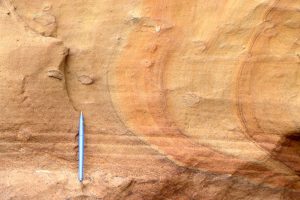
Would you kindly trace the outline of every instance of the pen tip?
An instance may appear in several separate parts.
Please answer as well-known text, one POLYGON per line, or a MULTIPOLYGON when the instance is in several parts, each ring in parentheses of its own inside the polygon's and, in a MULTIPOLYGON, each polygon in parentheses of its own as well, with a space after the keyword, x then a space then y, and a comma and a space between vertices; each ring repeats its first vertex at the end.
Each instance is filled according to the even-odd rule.
POLYGON ((83 117, 83 112, 81 110, 80 115, 80 120, 83 120, 84 116, 83 117))

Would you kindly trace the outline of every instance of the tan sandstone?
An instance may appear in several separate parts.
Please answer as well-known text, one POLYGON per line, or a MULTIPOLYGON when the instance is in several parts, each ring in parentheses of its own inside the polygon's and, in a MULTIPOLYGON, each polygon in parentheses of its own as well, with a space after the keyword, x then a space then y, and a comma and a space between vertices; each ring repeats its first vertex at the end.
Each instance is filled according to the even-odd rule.
POLYGON ((120 200, 208 200, 261 199, 280 200, 299 199, 300 195, 300 34, 300 0, 84 0, 0 0, 0 200, 83 199, 120 200), (80 110, 84 112, 86 129, 85 180, 81 185, 77 179, 77 127, 80 110))

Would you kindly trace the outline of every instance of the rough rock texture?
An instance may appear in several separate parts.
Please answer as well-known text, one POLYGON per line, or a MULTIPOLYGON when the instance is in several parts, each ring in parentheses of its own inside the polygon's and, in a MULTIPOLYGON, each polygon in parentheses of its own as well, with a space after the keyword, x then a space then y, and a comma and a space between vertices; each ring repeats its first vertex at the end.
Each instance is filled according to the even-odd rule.
POLYGON ((300 0, 84 0, 0 0, 0 200, 35 199, 85 199, 120 200, 158 199, 181 200, 220 199, 299 199, 300 193, 300 32, 300 0), (82 109, 86 119, 86 148, 85 181, 81 185, 77 180, 77 119, 82 109))

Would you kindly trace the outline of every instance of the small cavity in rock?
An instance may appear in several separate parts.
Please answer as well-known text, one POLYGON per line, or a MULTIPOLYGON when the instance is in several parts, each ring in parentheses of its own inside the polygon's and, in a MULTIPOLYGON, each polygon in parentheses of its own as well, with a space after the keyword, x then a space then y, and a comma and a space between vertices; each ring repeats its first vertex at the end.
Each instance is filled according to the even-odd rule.
POLYGON ((154 64, 151 60, 147 59, 143 59, 141 62, 141 64, 145 67, 150 67, 154 64))
POLYGON ((49 11, 52 7, 52 5, 50 4, 45 4, 43 7, 43 11, 49 11))
POLYGON ((22 131, 17 134, 17 140, 22 142, 26 142, 30 139, 31 135, 29 131, 25 129, 25 130, 22 131))
POLYGON ((207 49, 207 45, 204 41, 198 40, 196 41, 194 41, 194 42, 196 49, 200 51, 201 52, 205 51, 207 49))
POLYGON ((183 96, 183 98, 184 104, 189 107, 192 107, 196 105, 200 102, 201 98, 196 94, 191 92, 187 93, 183 96))
POLYGON ((33 20, 40 24, 44 26, 49 26, 47 25, 55 24, 56 22, 56 18, 54 16, 47 13, 40 13, 36 14, 33 18, 33 20))
POLYGON ((63 78, 63 73, 59 70, 54 69, 56 70, 48 70, 47 73, 48 77, 56 78, 57 79, 62 80, 63 78))
POLYGON ((78 81, 82 83, 81 84, 85 85, 89 85, 93 83, 94 82, 92 78, 90 76, 84 75, 82 75, 78 77, 78 81))

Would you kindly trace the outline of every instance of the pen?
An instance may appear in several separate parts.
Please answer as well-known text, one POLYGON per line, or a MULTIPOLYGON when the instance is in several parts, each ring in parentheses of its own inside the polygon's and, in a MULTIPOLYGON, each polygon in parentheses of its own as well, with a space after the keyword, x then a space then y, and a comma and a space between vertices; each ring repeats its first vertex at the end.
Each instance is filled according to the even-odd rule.
POLYGON ((78 178, 81 183, 83 181, 84 171, 84 119, 82 111, 80 114, 79 127, 79 135, 78 140, 79 152, 78 157, 79 162, 78 169, 78 178))

